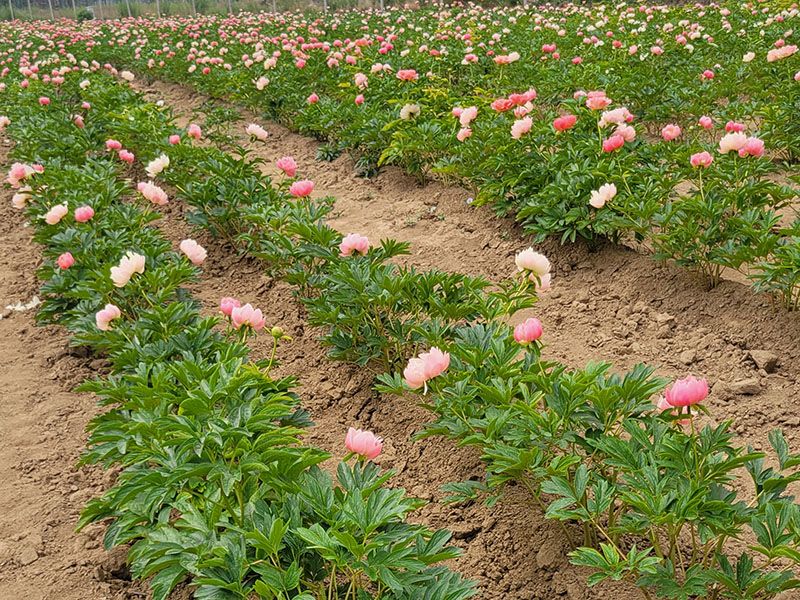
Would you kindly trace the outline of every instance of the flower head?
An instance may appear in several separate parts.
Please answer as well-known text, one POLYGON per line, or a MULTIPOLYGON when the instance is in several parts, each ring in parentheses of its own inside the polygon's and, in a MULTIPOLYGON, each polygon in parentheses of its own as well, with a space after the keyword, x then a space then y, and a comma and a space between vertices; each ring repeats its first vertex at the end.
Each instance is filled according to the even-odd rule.
POLYGON ((290 194, 295 197, 307 197, 313 192, 314 188, 314 182, 310 180, 300 180, 292 183, 289 189, 290 194))
POLYGON ((603 185, 597 190, 592 191, 589 203, 591 206, 597 209, 603 208, 606 203, 615 197, 617 189, 614 183, 608 183, 603 185))
POLYGON ((121 310, 116 306, 109 303, 95 314, 95 319, 98 330, 107 331, 110 329, 110 322, 113 320, 121 317, 121 310))
POLYGON ((517 325, 514 329, 513 335, 516 342, 524 346, 529 344, 539 339, 543 333, 543 329, 542 324, 539 319, 533 318, 528 318, 527 320, 517 325))
POLYGON ((353 453, 358 454, 370 460, 374 460, 382 451, 382 439, 376 436, 370 431, 363 430, 350 427, 345 438, 345 446, 347 450, 353 453))
POLYGON ((111 278, 114 285, 120 288, 125 286, 130 280, 135 273, 144 274, 146 260, 144 256, 133 252, 128 252, 120 261, 119 265, 111 268, 111 278))
POLYGON ((69 252, 65 252, 58 257, 56 261, 58 267, 63 270, 69 269, 75 262, 73 255, 69 252))
POLYGON ((708 382, 704 379, 698 379, 693 376, 689 376, 685 378, 677 380, 666 390, 665 395, 666 402, 673 407, 683 407, 693 405, 698 403, 705 399, 708 395, 709 391, 708 382))
POLYGON ((365 256, 370 248, 370 243, 367 237, 355 233, 351 233, 344 237, 339 247, 341 256, 346 257, 351 256, 354 252, 365 256))
POLYGON ((92 219, 95 213, 91 206, 86 205, 76 208, 74 212, 74 217, 75 221, 79 223, 83 223, 87 222, 92 219))
POLYGON ((293 157, 289 156, 284 156, 276 161, 277 168, 284 172, 285 175, 290 178, 295 176, 297 171, 298 166, 296 162, 293 157))
POLYGON ((255 331, 259 331, 265 327, 265 319, 260 309, 256 309, 248 303, 242 306, 234 307, 231 312, 231 321, 235 329, 240 329, 245 326, 250 327, 255 331))
POLYGON ((179 248, 193 264, 197 266, 203 263, 207 256, 207 251, 193 239, 185 239, 180 243, 179 248))
POLYGON ((235 298, 231 297, 223 297, 220 301, 220 312, 229 317, 231 316, 233 309, 241 306, 241 302, 235 298))
POLYGON ((551 268, 549 260, 543 255, 533 250, 534 249, 530 247, 516 254, 515 261, 518 271, 529 271, 540 276, 549 273, 551 268))
POLYGON ((50 225, 54 225, 60 222, 63 217, 69 212, 66 204, 59 204, 50 208, 44 217, 45 222, 50 225))

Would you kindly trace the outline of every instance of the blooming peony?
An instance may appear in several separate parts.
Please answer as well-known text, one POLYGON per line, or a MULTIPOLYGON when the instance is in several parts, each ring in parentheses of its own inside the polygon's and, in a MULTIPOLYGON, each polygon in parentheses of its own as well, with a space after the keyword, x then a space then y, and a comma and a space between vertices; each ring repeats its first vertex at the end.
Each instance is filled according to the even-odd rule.
POLYGON ((713 160, 713 156, 707 151, 702 152, 693 154, 690 158, 690 163, 692 167, 702 167, 707 168, 712 164, 713 160))
POLYGON ((153 179, 167 168, 170 164, 170 160, 168 156, 164 154, 162 154, 156 158, 148 163, 145 170, 148 176, 153 179))
POLYGON ((341 256, 346 257, 351 256, 354 252, 359 254, 366 255, 370 247, 370 243, 367 237, 355 233, 351 233, 344 237, 339 247, 341 256))
POLYGON ((254 309, 252 305, 248 303, 246 305, 234 307, 231 312, 231 320, 234 328, 239 329, 245 326, 250 327, 255 331, 259 331, 265 327, 265 319, 260 309, 254 309))
POLYGON ((565 131, 571 129, 575 125, 577 121, 577 117, 572 114, 568 114, 557 117, 553 122, 553 126, 555 130, 560 132, 565 131))
POLYGON ((61 204, 51 207, 47 212, 44 217, 45 222, 50 225, 54 225, 60 222, 63 217, 69 212, 66 204, 61 204))
POLYGON ((693 405, 698 403, 705 399, 708 395, 709 391, 708 382, 704 379, 697 379, 691 375, 685 378, 675 381, 671 387, 667 388, 665 395, 666 402, 671 406, 676 407, 681 407, 693 405))
POLYGON ((516 254, 515 261, 518 271, 528 271, 541 276, 549 272, 551 268, 549 260, 543 255, 533 250, 534 249, 530 247, 516 254))
POLYGON ((180 243, 179 248, 195 266, 203 263, 207 256, 207 251, 193 239, 185 239, 180 243))
POLYGON ((284 156, 276 161, 277 168, 284 172, 286 176, 290 177, 294 177, 296 174, 298 166, 296 162, 293 157, 289 156, 284 156))
POLYGON ((539 339, 543 333, 543 328, 539 319, 533 318, 528 318, 527 320, 517 325, 514 329, 513 335, 516 342, 524 346, 529 344, 539 339))
POLYGON ((63 270, 69 269, 75 262, 73 255, 69 252, 65 252, 58 257, 56 261, 58 267, 63 270))
POLYGON ((87 222, 92 219, 95 213, 91 206, 86 205, 76 208, 74 212, 74 218, 76 222, 83 223, 87 222))
POLYGON ((168 197, 165 191, 161 188, 150 182, 141 182, 137 185, 137 189, 141 195, 155 205, 162 206, 168 203, 168 197))
POLYGON ((144 274, 146 260, 144 256, 133 252, 128 252, 120 261, 119 265, 111 268, 111 278, 115 287, 124 287, 135 273, 144 274))
POLYGON ((110 322, 113 320, 121 317, 121 310, 116 306, 110 303, 105 305, 105 307, 96 313, 95 318, 97 328, 103 331, 108 331, 110 328, 110 322))
POLYGON ((525 117, 525 118, 517 120, 513 123, 511 130, 511 135, 513 139, 519 139, 530 131, 532 127, 533 123, 532 119, 529 117, 525 117))
POLYGON ((314 189, 314 185, 313 181, 309 180, 300 180, 292 183, 289 189, 289 193, 293 196, 298 197, 307 197, 312 193, 314 189))
POLYGON ((598 209, 602 208, 607 202, 614 198, 617 193, 617 189, 614 183, 608 183, 603 185, 597 190, 592 191, 589 203, 592 207, 598 209))
POLYGON ((726 154, 731 151, 738 151, 746 144, 748 139, 745 133, 739 132, 735 132, 727 134, 720 139, 719 146, 719 153, 726 154))
POLYGON ((661 132, 662 138, 666 141, 672 141, 678 138, 681 134, 681 129, 678 125, 672 124, 668 124, 663 128, 661 132))
POLYGON ((229 317, 231 316, 233 309, 241 306, 241 302, 235 298, 231 297, 223 297, 220 301, 220 312, 229 317))
POLYGON ((345 438, 345 446, 347 450, 353 453, 358 454, 370 460, 374 459, 381 453, 382 447, 382 440, 371 432, 350 427, 345 438))
POLYGON ((264 128, 257 124, 251 123, 246 127, 246 133, 252 137, 257 139, 261 141, 265 141, 268 137, 268 132, 264 128))
POLYGON ((761 157, 764 153, 764 141, 754 137, 749 137, 738 151, 740 157, 748 157, 746 156, 761 157))

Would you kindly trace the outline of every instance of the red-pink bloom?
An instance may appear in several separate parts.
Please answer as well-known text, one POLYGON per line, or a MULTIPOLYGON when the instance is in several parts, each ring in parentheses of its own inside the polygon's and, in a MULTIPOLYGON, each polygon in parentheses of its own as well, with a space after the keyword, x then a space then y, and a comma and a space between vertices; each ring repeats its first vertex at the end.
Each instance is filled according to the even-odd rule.
POLYGON ((666 141, 672 141, 678 138, 681 134, 681 129, 678 125, 672 124, 668 124, 663 128, 661 132, 662 138, 666 141))
POLYGON ((108 139, 105 143, 106 149, 110 151, 117 151, 121 150, 123 146, 119 141, 112 139, 108 139))
POLYGON ((264 328, 266 321, 260 309, 256 309, 249 303, 242 306, 234 307, 231 312, 231 321, 235 329, 239 329, 245 326, 251 327, 254 331, 259 331, 264 328))
POLYGON ((108 331, 110 328, 110 322, 113 320, 121 317, 121 312, 119 308, 112 304, 106 304, 104 308, 97 312, 95 316, 97 328, 103 331, 108 331))
POLYGON ((691 166, 696 168, 701 167, 707 168, 712 164, 713 160, 713 156, 707 151, 702 152, 693 154, 690 158, 690 162, 691 166))
POLYGON ((276 161, 277 168, 284 172, 285 175, 291 178, 295 176, 298 168, 296 161, 290 156, 284 156, 276 161))
POLYGON ((360 94, 356 96, 354 101, 357 106, 363 105, 365 100, 364 94, 360 94))
POLYGON ((713 79, 715 75, 713 71, 707 69, 703 71, 702 76, 703 79, 709 80, 713 79))
POLYGON ((351 233, 344 237, 339 247, 341 256, 346 257, 351 256, 354 252, 362 255, 366 255, 370 247, 370 243, 367 237, 361 235, 356 233, 351 233))
POLYGON ((689 376, 685 378, 675 381, 671 387, 667 388, 665 395, 666 402, 671 406, 676 407, 683 407, 696 404, 704 400, 709 394, 708 382, 704 379, 697 379, 693 376, 689 376))
POLYGON ((123 149, 118 152, 118 156, 120 160, 129 164, 133 163, 135 159, 135 155, 131 152, 123 149))
POLYGON ((746 157, 748 156, 759 157, 763 156, 765 148, 763 141, 755 137, 749 137, 744 144, 738 151, 740 157, 746 157))
POLYGON ((602 150, 607 153, 612 152, 617 150, 623 146, 625 142, 625 140, 622 135, 618 134, 614 134, 602 142, 602 150))
POLYGON ((358 454, 370 460, 374 460, 382 451, 382 439, 367 431, 350 427, 345 438, 345 446, 347 450, 353 453, 358 454))
POLYGON ((193 123, 188 126, 187 131, 187 135, 195 140, 199 140, 202 136, 202 131, 199 125, 193 123))
POLYGON ((51 102, 51 100, 47 97, 42 96, 38 100, 40 105, 44 106, 48 106, 51 102))
POLYGON ((560 132, 565 131, 571 129, 575 125, 577 121, 577 117, 572 114, 567 114, 557 117, 553 122, 553 126, 555 130, 560 132))
POLYGON ((491 108, 498 112, 504 112, 509 110, 515 106, 514 102, 507 98, 499 98, 491 103, 491 108))
POLYGON ((176 145, 180 143, 180 135, 176 134, 172 134, 174 135, 170 135, 168 140, 171 145, 176 145))
POLYGON ((229 317, 231 316, 233 309, 241 306, 240 301, 235 298, 231 297, 223 297, 220 301, 220 312, 229 317))
POLYGON ((308 104, 314 104, 318 103, 320 98, 319 97, 316 93, 313 93, 308 96, 307 101, 308 104))
POLYGON ((293 183, 292 184, 289 189, 289 193, 293 196, 298 197, 306 197, 310 195, 313 191, 314 185, 313 181, 309 180, 300 180, 293 183))
POLYGON ((543 333, 543 328, 539 319, 534 318, 530 318, 515 327, 513 335, 516 342, 524 346, 529 344, 539 339, 543 333))
POLYGON ((58 267, 63 270, 69 269, 75 262, 73 255, 69 252, 65 252, 58 257, 56 261, 58 267))
POLYGON ((94 216, 95 212, 91 206, 86 205, 76 208, 74 212, 74 217, 75 221, 80 223, 84 223, 88 221, 94 216))
POLYGON ((701 116, 698 122, 699 125, 703 128, 707 130, 711 129, 713 126, 713 122, 711 118, 707 116, 701 116))

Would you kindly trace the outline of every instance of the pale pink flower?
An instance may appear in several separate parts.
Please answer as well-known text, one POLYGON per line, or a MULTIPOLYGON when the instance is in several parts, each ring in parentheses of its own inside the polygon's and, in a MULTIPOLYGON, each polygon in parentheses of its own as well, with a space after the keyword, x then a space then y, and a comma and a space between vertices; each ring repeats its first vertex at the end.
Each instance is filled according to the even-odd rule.
POLYGON ((185 239, 180 243, 179 248, 193 264, 197 266, 203 263, 207 256, 207 251, 193 239, 185 239))
POLYGON ((141 182, 137 185, 137 189, 143 197, 155 205, 162 206, 168 204, 168 195, 163 189, 150 182, 141 182))
POLYGON ((135 159, 135 155, 131 152, 127 150, 123 149, 118 152, 118 156, 120 160, 129 164, 133 163, 135 159))
POLYGON ((341 256, 346 257, 351 256, 354 252, 362 255, 366 255, 370 247, 370 243, 367 237, 355 233, 351 233, 344 237, 339 247, 341 256))
POLYGON ((284 172, 287 177, 294 177, 296 174, 298 166, 295 160, 290 156, 284 156, 276 161, 277 168, 284 172))
POLYGON ((693 154, 690 158, 690 162, 691 166, 696 168, 701 167, 707 168, 712 164, 713 160, 713 156, 707 151, 702 152, 693 154))
POLYGON ((0 116, 0 132, 2 132, 7 126, 11 124, 11 120, 6 116, 0 116))
POLYGON ((257 139, 264 142, 268 138, 269 134, 264 128, 257 124, 251 123, 246 127, 246 133, 252 137, 257 139))
POLYGON ((358 88, 362 90, 368 88, 368 78, 366 74, 362 73, 357 73, 354 77, 355 84, 358 88))
POLYGON ((231 316, 233 309, 241 306, 241 302, 235 298, 231 297, 223 297, 220 301, 220 312, 229 317, 231 316))
POLYGON ((121 150, 123 146, 119 141, 112 139, 108 139, 105 143, 106 149, 110 151, 117 151, 121 150))
POLYGON ((515 261, 518 271, 529 271, 540 276, 550 272, 551 266, 549 260, 543 255, 537 252, 531 247, 530 247, 518 253, 515 257, 515 261))
POLYGON ((477 117, 478 111, 477 107, 473 106, 462 109, 460 113, 459 118, 459 122, 462 127, 468 127, 475 118, 477 117))
POLYGON ((314 185, 313 181, 307 180, 300 180, 293 182, 289 189, 289 193, 293 196, 298 197, 306 197, 310 195, 313 191, 314 185))
POLYGON ((439 375, 448 368, 450 361, 450 354, 442 351, 436 347, 432 347, 428 352, 421 353, 418 357, 410 359, 408 364, 403 373, 405 381, 410 388, 417 389, 424 386, 427 381, 439 375))
POLYGON ((31 198, 30 188, 23 188, 18 192, 13 195, 11 201, 13 207, 20 210, 24 209, 27 203, 31 198))
POLYGON ((707 130, 711 129, 713 126, 713 122, 711 118, 707 116, 701 116, 698 122, 701 127, 707 130))
POLYGON ((266 321, 260 309, 254 309, 252 305, 248 303, 242 306, 234 307, 231 312, 231 320, 234 328, 239 329, 244 326, 251 327, 254 331, 259 331, 264 328, 266 321))
POLYGON ((708 382, 704 379, 697 379, 691 375, 687 377, 676 381, 666 390, 665 395, 666 402, 671 406, 676 407, 683 407, 693 405, 699 403, 707 397, 709 393, 708 382))
POLYGON ((413 69, 399 69, 396 74, 397 79, 404 81, 414 81, 418 80, 418 73, 413 69))
POLYGON ((95 317, 97 328, 103 331, 107 331, 110 330, 110 322, 113 320, 121 317, 121 310, 116 306, 110 303, 105 305, 105 307, 97 312, 95 317))
POLYGON ((532 127, 533 123, 532 119, 529 117, 525 117, 525 118, 517 120, 513 123, 511 130, 511 137, 514 139, 519 139, 530 131, 532 127))
POLYGON ((598 123, 600 127, 605 127, 610 124, 614 124, 616 125, 628 122, 633 119, 633 116, 628 109, 624 107, 620 107, 609 111, 604 111, 601 116, 601 118, 598 123))
POLYGON ((171 145, 175 145, 179 144, 181 139, 179 134, 173 134, 169 136, 168 141, 171 145))
POLYGON ((767 54, 767 61, 772 62, 786 58, 796 53, 798 49, 797 45, 785 45, 778 48, 771 49, 767 54))
POLYGON ((83 223, 87 222, 93 217, 95 213, 92 207, 87 205, 85 205, 75 209, 74 214, 74 218, 76 222, 83 223))
POLYGON ((472 135, 472 129, 468 127, 463 127, 457 132, 456 137, 459 142, 463 142, 467 139, 472 135))
POLYGON ((18 188, 21 186, 21 182, 36 173, 36 169, 33 168, 33 166, 21 163, 14 163, 9 170, 6 181, 14 188, 18 188))
POLYGON ((591 94, 587 96, 586 103, 587 107, 593 110, 602 110, 611 104, 611 100, 604 95, 598 95, 592 96, 591 94))
POLYGON ((382 451, 382 439, 367 431, 350 427, 345 438, 345 446, 347 450, 353 453, 358 454, 370 460, 374 460, 382 451))
POLYGON ((747 135, 741 132, 733 132, 727 134, 720 139, 719 146, 719 153, 726 154, 731 151, 739 151, 747 142, 747 135))
POLYGON ((529 344, 539 339, 543 333, 543 326, 539 319, 533 318, 528 318, 527 320, 517 325, 514 329, 513 335, 516 342, 524 346, 529 344))
POLYGON ((66 204, 59 204, 50 208, 45 215, 44 219, 46 223, 50 225, 54 225, 60 222, 63 217, 69 212, 66 204))
POLYGON ((119 265, 111 268, 111 278, 114 285, 120 288, 125 286, 130 280, 135 273, 144 274, 146 260, 144 256, 133 252, 128 252, 120 261, 119 265))
POLYGON ((162 153, 161 155, 149 162, 145 170, 148 176, 153 179, 167 168, 170 164, 170 160, 168 156, 162 153))
POLYGON ((672 141, 678 138, 681 134, 681 129, 678 125, 672 124, 668 124, 662 129, 661 134, 662 138, 666 141, 672 141))
POLYGON ((626 123, 621 123, 614 129, 613 135, 618 135, 622 137, 625 142, 632 142, 636 137, 636 131, 634 127, 626 123))
POLYGON ((589 203, 591 206, 597 209, 603 208, 606 203, 615 197, 617 189, 614 183, 608 183, 603 185, 597 190, 592 191, 589 203))
POLYGON ((75 262, 73 255, 69 252, 62 253, 57 259, 56 263, 59 268, 63 270, 66 270, 73 266, 75 262))

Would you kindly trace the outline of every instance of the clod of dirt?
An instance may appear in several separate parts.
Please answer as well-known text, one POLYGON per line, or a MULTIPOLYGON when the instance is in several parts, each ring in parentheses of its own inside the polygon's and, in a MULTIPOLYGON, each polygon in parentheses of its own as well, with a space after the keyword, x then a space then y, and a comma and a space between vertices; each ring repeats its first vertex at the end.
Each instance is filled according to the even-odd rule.
POLYGON ((777 355, 772 352, 764 350, 751 350, 749 353, 750 357, 760 370, 761 368, 768 373, 772 373, 776 370, 779 359, 777 355))
POLYGON ((740 395, 753 395, 761 393, 761 386, 759 380, 755 378, 746 378, 748 379, 743 379, 730 384, 730 391, 735 394, 740 395))

